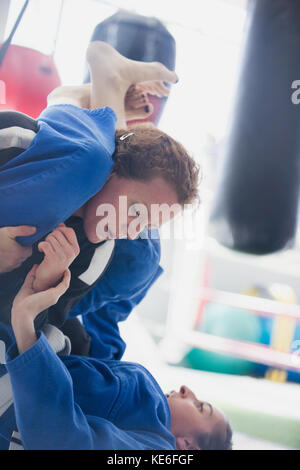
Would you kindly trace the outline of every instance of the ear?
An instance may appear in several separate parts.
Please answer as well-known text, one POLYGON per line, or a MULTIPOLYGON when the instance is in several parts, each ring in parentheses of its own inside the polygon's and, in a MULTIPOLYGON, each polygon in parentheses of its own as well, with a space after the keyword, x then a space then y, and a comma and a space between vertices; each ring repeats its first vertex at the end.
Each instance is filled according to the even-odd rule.
POLYGON ((201 450, 199 446, 195 445, 194 440, 189 437, 183 437, 185 436, 176 438, 176 448, 179 450, 201 450))

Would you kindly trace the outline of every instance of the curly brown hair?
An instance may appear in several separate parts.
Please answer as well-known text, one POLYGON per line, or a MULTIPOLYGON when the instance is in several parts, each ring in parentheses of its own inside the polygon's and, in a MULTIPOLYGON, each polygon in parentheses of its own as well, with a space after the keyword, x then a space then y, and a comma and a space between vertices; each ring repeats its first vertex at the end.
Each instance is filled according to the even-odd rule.
POLYGON ((113 171, 120 177, 128 178, 138 180, 149 181, 155 177, 159 176, 172 185, 176 192, 178 199, 178 203, 182 205, 195 203, 199 201, 198 187, 199 183, 199 167, 181 144, 163 132, 159 130, 151 123, 144 123, 127 130, 117 130, 115 138, 114 167, 113 171), (119 138, 126 133, 131 134, 123 140, 119 138))

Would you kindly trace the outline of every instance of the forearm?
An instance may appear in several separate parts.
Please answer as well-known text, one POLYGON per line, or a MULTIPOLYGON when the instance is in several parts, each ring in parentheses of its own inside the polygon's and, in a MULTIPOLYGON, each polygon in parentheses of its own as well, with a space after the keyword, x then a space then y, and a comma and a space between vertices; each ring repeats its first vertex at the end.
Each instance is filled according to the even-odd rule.
POLYGON ((71 376, 63 363, 55 353, 42 333, 33 346, 22 354, 18 355, 13 348, 9 351, 6 367, 9 373, 14 394, 14 404, 17 424, 25 449, 93 449, 92 431, 82 410, 74 400, 73 382, 71 376))
POLYGON ((44 268, 41 273, 38 267, 36 277, 33 283, 33 288, 35 292, 39 292, 44 291, 58 284, 58 282, 62 279, 63 273, 59 274, 50 272, 50 267, 48 270, 44 268))
POLYGON ((12 327, 15 335, 18 351, 20 355, 29 349, 36 343, 37 339, 34 327, 34 324, 32 320, 27 318, 21 314, 17 315, 12 315, 12 327))

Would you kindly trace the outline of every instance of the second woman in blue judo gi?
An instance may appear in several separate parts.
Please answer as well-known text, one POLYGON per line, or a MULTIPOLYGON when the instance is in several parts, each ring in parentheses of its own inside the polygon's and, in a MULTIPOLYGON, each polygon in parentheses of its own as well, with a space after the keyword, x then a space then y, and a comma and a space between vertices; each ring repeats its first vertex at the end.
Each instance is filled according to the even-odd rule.
POLYGON ((231 449, 231 429, 224 415, 209 403, 199 400, 189 388, 183 385, 179 391, 165 395, 152 375, 139 364, 120 361, 122 350, 114 345, 119 337, 118 322, 123 319, 116 310, 110 310, 107 315, 91 312, 85 317, 85 325, 92 339, 93 357, 71 356, 57 356, 49 344, 44 334, 34 329, 34 318, 40 311, 56 302, 69 286, 70 272, 65 270, 63 279, 58 285, 45 291, 37 292, 32 288, 37 269, 36 265, 28 275, 13 304, 12 327, 0 324, 0 338, 7 346, 6 364, 0 366, 1 375, 8 373, 12 385, 14 405, 6 409, 0 420, 0 444, 3 449, 7 448, 12 434, 17 427, 24 449, 133 449, 137 450, 154 449, 231 449))

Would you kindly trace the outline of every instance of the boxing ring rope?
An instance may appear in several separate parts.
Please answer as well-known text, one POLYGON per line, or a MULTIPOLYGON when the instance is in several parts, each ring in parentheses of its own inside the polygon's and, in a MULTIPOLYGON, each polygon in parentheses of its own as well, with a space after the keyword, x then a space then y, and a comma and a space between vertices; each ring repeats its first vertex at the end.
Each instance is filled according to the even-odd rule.
MULTIPOLYGON (((281 351, 268 346, 246 341, 235 340, 193 330, 197 324, 201 323, 201 315, 200 310, 203 311, 204 306, 212 302, 228 306, 242 309, 256 316, 269 317, 279 320, 283 318, 295 322, 300 322, 300 305, 287 303, 274 300, 240 294, 233 293, 206 287, 209 281, 205 278, 210 275, 204 269, 204 283, 205 287, 202 287, 200 297, 198 294, 196 302, 198 306, 194 321, 182 323, 182 314, 176 315, 175 311, 175 316, 171 316, 172 321, 167 324, 167 334, 165 338, 167 346, 169 346, 168 340, 172 340, 174 347, 178 348, 180 344, 185 347, 198 348, 222 354, 227 354, 274 368, 293 371, 300 372, 300 355, 281 351)), ((168 362, 172 362, 169 356, 168 362)))
POLYGON ((300 372, 300 357, 289 353, 285 353, 274 349, 268 346, 260 345, 251 342, 234 340, 213 335, 197 331, 190 331, 179 337, 185 344, 192 347, 199 348, 218 353, 232 355, 247 360, 266 365, 275 368, 281 368, 292 371, 300 372))
POLYGON ((201 300, 207 302, 211 302, 211 301, 229 306, 248 310, 252 313, 259 316, 280 316, 284 315, 285 318, 292 318, 300 321, 300 305, 286 303, 273 300, 239 294, 206 288, 202 291, 201 300))
MULTIPOLYGON (((198 348, 217 353, 231 355, 246 360, 265 365, 274 368, 287 370, 296 372, 300 372, 300 359, 299 355, 278 350, 266 345, 259 344, 247 341, 243 341, 226 338, 194 330, 186 330, 180 334, 180 341, 186 345, 193 348, 198 348)), ((204 287, 201 293, 201 303, 205 304, 212 302, 233 307, 247 310, 254 315, 268 317, 288 318, 298 322, 300 319, 300 305, 290 304, 273 300, 222 291, 204 287)), ((179 332, 174 332, 176 336, 179 332)))

